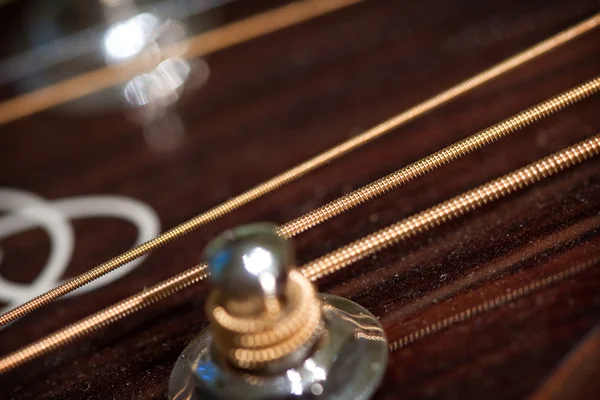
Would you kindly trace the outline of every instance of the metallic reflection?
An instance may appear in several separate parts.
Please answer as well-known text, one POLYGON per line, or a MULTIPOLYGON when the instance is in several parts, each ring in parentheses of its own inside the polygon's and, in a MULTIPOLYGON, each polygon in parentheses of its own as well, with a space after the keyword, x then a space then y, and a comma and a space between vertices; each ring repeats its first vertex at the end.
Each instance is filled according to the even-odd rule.
POLYGON ((157 17, 149 13, 142 13, 124 21, 119 22, 108 28, 104 36, 103 45, 104 54, 108 63, 118 62, 135 56, 139 54, 149 42, 152 35, 160 25, 157 17))
MULTIPOLYGON (((40 2, 33 5, 31 14, 26 21, 28 26, 35 32, 44 30, 47 34, 49 25, 53 32, 58 32, 55 39, 44 37, 51 42, 37 45, 33 44, 33 48, 0 61, 0 84, 10 83, 22 79, 26 79, 29 75, 39 73, 62 63, 66 63, 77 58, 87 56, 102 49, 105 45, 105 26, 101 25, 85 29, 74 34, 65 34, 61 28, 60 22, 48 21, 49 15, 53 16, 60 11, 61 2, 40 2), (59 11, 53 11, 58 7, 59 11)), ((180 0, 176 1, 168 0, 163 0, 149 4, 141 5, 140 14, 151 13, 172 21, 189 19, 196 15, 212 10, 234 0, 180 0)), ((101 4, 107 8, 121 9, 131 2, 124 0, 100 0, 101 4)))
POLYGON ((266 270, 270 270, 275 262, 270 252, 260 247, 255 247, 257 248, 252 249, 249 253, 242 256, 245 269, 253 275, 258 276, 262 272, 266 270))
POLYGON ((303 388, 301 375, 296 371, 292 369, 286 371, 286 375, 290 383, 290 393, 296 395, 302 395, 303 393, 303 388))
MULTIPOLYGON (((95 0, 94 5, 62 4, 48 4, 40 9, 48 18, 48 26, 57 28, 56 36, 69 29, 69 21, 60 21, 62 15, 99 17, 104 25, 104 32, 96 30, 92 36, 86 36, 86 42, 78 43, 86 49, 86 53, 78 54, 78 57, 88 56, 97 51, 97 56, 81 65, 77 62, 67 63, 38 77, 33 76, 22 83, 27 91, 46 86, 45 80, 61 80, 81 73, 86 64, 98 60, 110 67, 117 67, 125 63, 135 66, 135 71, 144 71, 122 85, 111 87, 101 93, 83 97, 61 109, 77 113, 95 112, 114 108, 116 104, 126 105, 128 117, 143 128, 143 137, 150 148, 160 151, 169 151, 178 148, 185 138, 185 126, 177 114, 176 106, 184 89, 189 91, 197 89, 205 83, 210 70, 203 60, 186 61, 183 57, 188 49, 186 25, 176 18, 189 16, 191 12, 206 10, 223 2, 215 2, 211 7, 195 4, 197 0, 190 0, 176 4, 164 3, 141 7, 133 0, 95 0)), ((36 60, 29 57, 26 62, 35 64, 36 60)), ((43 33, 41 27, 34 32, 43 33)), ((44 60, 41 56, 39 64, 43 64, 44 60)))
POLYGON ((310 358, 305 361, 304 365, 307 370, 311 371, 315 379, 320 380, 324 380, 327 378, 327 374, 326 370, 322 367, 321 367, 311 358, 310 358))
MULTIPOLYGON (((177 101, 179 97, 179 92, 189 75, 191 69, 188 62, 180 58, 171 58, 163 61, 149 73, 138 75, 127 83, 123 91, 124 97, 130 105, 138 107, 151 105, 155 108, 163 108, 177 101)), ((152 113, 156 113, 155 109, 152 113)))
POLYGON ((383 332, 383 330, 378 326, 372 324, 372 317, 366 314, 354 313, 350 313, 343 310, 339 310, 332 306, 328 304, 323 304, 322 309, 332 312, 334 311, 338 313, 338 317, 363 330, 368 331, 383 332), (358 321, 362 319, 366 321, 366 324, 362 324, 358 321))
MULTIPOLYGON (((118 64, 136 58, 148 64, 148 71, 134 77, 123 86, 122 95, 132 112, 131 117, 143 126, 146 142, 152 148, 158 151, 170 151, 176 149, 185 139, 185 126, 175 110, 175 105, 179 99, 186 83, 192 74, 192 64, 180 57, 187 49, 185 45, 186 29, 182 22, 162 18, 156 13, 144 12, 114 24, 108 28, 104 37, 103 55, 108 65, 118 64), (169 58, 163 58, 165 48, 169 48, 169 58)), ((209 68, 203 60, 199 60, 194 63, 194 88, 200 87, 207 80, 209 68)), ((118 13, 119 3, 111 4, 111 14, 118 13)), ((126 2, 122 7, 124 12, 131 10, 131 5, 126 2)))
POLYGON ((198 398, 246 399, 281 398, 314 398, 322 396, 332 400, 352 399, 363 400, 369 399, 383 377, 388 357, 388 345, 380 324, 367 310, 349 300, 326 294, 319 294, 323 307, 323 313, 326 329, 320 341, 311 355, 293 367, 275 375, 255 375, 243 372, 213 358, 215 353, 211 350, 213 339, 211 329, 205 330, 188 345, 180 356, 174 367, 169 381, 168 398, 187 399, 194 390, 198 398), (204 368, 198 372, 198 365, 211 362, 217 367, 217 376, 212 375, 213 370, 204 368), (360 316, 362 328, 351 322, 351 315, 360 316), (193 379, 195 388, 188 385, 193 379), (371 316, 370 323, 364 317, 371 316), (348 318, 339 318, 340 313, 348 318), (378 330, 381 334, 375 335, 378 330))
POLYGON ((377 334, 372 335, 366 334, 363 332, 359 332, 355 333, 355 335, 356 339, 357 338, 374 341, 379 341, 388 343, 387 342, 387 340, 385 336, 381 335, 375 335, 377 334))

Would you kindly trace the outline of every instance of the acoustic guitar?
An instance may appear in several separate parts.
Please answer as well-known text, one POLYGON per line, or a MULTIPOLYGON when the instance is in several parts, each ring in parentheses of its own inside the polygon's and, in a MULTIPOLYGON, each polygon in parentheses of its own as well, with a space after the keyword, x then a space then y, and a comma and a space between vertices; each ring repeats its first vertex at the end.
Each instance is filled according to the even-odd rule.
POLYGON ((233 398, 237 398, 410 399, 595 399, 600 397, 600 45, 600 1, 550 1, 244 0, 211 2, 133 2, 5 2, 0 7, 1 54, 0 73, 0 399, 116 399, 233 398), (243 261, 248 274, 263 277, 259 301, 239 273, 243 261), (326 349, 326 372, 300 375, 326 349), (335 333, 336 320, 353 327, 346 345, 335 333), (216 364, 215 371, 202 367, 204 358, 216 364), (210 388, 216 374, 230 374, 210 388), (263 275, 248 265, 250 255, 263 275), (272 339, 254 342, 243 335, 272 339))

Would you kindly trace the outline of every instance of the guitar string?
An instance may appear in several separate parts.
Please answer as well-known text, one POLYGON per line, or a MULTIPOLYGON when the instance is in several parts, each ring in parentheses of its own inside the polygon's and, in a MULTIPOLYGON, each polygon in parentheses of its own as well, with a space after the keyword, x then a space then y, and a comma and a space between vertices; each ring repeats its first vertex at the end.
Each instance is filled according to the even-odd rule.
MULTIPOLYGON (((576 144, 446 201, 342 247, 299 268, 306 277, 314 281, 350 265, 392 245, 447 222, 522 189, 600 154, 600 133, 576 144)), ((60 348, 103 327, 115 322, 140 309, 180 290, 204 279, 208 276, 205 265, 198 265, 186 271, 64 328, 0 359, 0 373, 5 373, 19 366, 60 348)))
MULTIPOLYGON (((184 41, 170 45, 161 52, 161 58, 180 57, 191 59, 204 56, 224 49, 286 28, 335 11, 357 3, 363 0, 305 0, 284 5, 273 9, 194 36, 184 41), (182 49, 186 49, 182 56, 182 49)), ((16 120, 123 83, 148 70, 147 58, 139 57, 115 66, 108 66, 75 76, 0 103, 0 125, 16 120)))
MULTIPOLYGON (((560 248, 573 244, 575 239, 593 233, 600 232, 600 214, 568 226, 564 226, 558 231, 520 247, 518 252, 503 252, 501 259, 483 265, 472 272, 438 288, 396 310, 385 312, 385 319, 391 318, 396 321, 401 321, 410 318, 432 304, 439 303, 456 296, 459 292, 464 291, 480 282, 507 275, 524 261, 533 259, 553 249, 560 248)), ((389 271, 385 271, 384 280, 390 278, 389 271)))
POLYGON ((592 95, 597 93, 600 89, 600 75, 580 85, 536 105, 440 150, 390 174, 372 182, 311 211, 283 225, 277 229, 278 234, 287 237, 294 236, 379 196, 468 154, 505 137, 592 95))
MULTIPOLYGON (((600 263, 600 257, 595 257, 539 279, 532 280, 530 283, 516 287, 510 287, 506 289, 506 294, 499 295, 490 299, 440 319, 435 322, 406 334, 397 339, 390 342, 388 348, 390 353, 394 352, 410 345, 420 340, 472 318, 514 302, 526 296, 549 287, 564 280, 571 278, 596 266, 600 263)), ((373 340, 382 340, 382 335, 364 335, 363 337, 373 340)))
POLYGON ((426 337, 489 311, 493 310, 526 296, 555 284, 561 281, 572 277, 600 264, 600 257, 596 257, 560 271, 549 275, 543 278, 538 279, 519 287, 508 289, 506 293, 502 294, 444 318, 405 335, 389 344, 390 353, 396 351, 426 337))
POLYGON ((444 202, 353 242, 311 262, 302 267, 302 271, 305 276, 313 281, 333 273, 401 241, 405 240, 425 231, 461 216, 482 206, 523 188, 594 156, 600 152, 600 133, 590 138, 531 164, 444 202))
POLYGON ((345 142, 341 143, 310 159, 201 214, 122 254, 113 258, 9 311, 0 316, 0 327, 22 317, 88 283, 196 229, 229 213, 238 208, 298 179, 304 175, 366 144, 468 92, 576 38, 600 25, 600 12, 590 18, 549 38, 458 84, 366 131, 345 142))

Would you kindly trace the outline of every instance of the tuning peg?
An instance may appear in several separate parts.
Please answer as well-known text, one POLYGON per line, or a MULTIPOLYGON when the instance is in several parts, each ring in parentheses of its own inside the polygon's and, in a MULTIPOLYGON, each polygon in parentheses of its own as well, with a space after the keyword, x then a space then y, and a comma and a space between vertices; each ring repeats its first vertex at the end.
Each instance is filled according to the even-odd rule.
POLYGON ((205 307, 211 325, 191 342, 179 358, 173 370, 169 385, 169 397, 173 399, 286 399, 293 397, 328 399, 368 399, 379 384, 387 363, 388 345, 382 327, 374 316, 358 304, 337 296, 316 293, 312 284, 300 271, 294 268, 294 251, 292 242, 277 235, 272 224, 252 224, 224 232, 207 246, 203 255, 209 266, 212 288, 205 307))

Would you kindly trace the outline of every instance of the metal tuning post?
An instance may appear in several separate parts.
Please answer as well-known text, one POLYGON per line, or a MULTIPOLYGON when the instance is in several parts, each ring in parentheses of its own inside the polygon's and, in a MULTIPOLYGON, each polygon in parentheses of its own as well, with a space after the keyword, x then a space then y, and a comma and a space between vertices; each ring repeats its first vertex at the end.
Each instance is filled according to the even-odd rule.
POLYGON ((205 258, 208 263, 213 288, 206 302, 206 312, 211 325, 192 341, 177 360, 169 381, 169 399, 278 399, 301 398, 328 399, 368 399, 380 383, 387 363, 388 345, 383 329, 375 317, 361 306, 347 299, 332 295, 316 293, 311 282, 294 268, 294 250, 291 242, 275 234, 275 226, 268 224, 252 224, 224 232, 205 248, 205 258))

